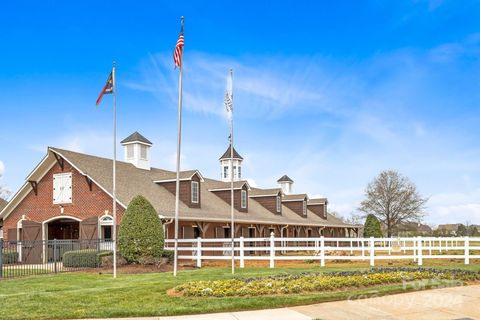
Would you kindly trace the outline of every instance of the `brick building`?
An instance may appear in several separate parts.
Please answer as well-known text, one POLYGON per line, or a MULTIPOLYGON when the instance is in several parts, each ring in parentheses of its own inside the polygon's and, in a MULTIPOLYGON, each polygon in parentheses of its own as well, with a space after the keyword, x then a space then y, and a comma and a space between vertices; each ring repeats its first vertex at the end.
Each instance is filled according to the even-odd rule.
MULTIPOLYGON (((242 179, 242 158, 235 149, 231 160, 229 148, 220 159, 221 176, 219 180, 206 178, 197 170, 182 171, 180 175, 180 238, 198 237, 219 238, 230 237, 230 165, 234 170, 235 236, 262 237, 274 232, 278 236, 298 237, 337 236, 357 236, 359 226, 346 224, 327 213, 327 198, 310 199, 307 194, 291 194, 293 181, 286 175, 278 180, 279 187, 266 189, 251 187, 247 181, 242 179)), ((112 235, 112 160, 61 149, 49 147, 46 155, 28 176, 24 184, 0 212, 4 238, 10 240, 93 239, 110 239, 112 235)), ((122 142, 125 160, 117 162, 117 210, 119 223, 130 200, 139 194, 147 198, 157 211, 164 224, 166 238, 174 238, 173 222, 175 203, 175 172, 150 167, 150 150, 152 143, 136 131, 122 142)))

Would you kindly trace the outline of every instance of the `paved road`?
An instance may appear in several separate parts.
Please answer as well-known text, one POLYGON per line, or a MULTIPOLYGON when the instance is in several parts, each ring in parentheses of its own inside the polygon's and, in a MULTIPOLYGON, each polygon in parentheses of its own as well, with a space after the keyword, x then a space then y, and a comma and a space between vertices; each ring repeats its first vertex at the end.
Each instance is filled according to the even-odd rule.
POLYGON ((433 290, 420 291, 366 299, 331 302, 295 307, 266 310, 223 313, 186 316, 164 317, 132 318, 129 320, 275 320, 309 320, 313 319, 336 320, 371 320, 376 319, 395 320, 399 319, 432 320, 454 320, 480 319, 480 285, 469 286, 437 289, 433 290))

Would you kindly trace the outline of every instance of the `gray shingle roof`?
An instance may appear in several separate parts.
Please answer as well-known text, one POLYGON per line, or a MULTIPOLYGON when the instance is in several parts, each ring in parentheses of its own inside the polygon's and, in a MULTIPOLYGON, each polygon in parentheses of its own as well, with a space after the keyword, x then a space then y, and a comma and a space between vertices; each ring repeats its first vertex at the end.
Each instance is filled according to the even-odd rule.
POLYGON ((307 194, 290 194, 288 195, 284 195, 282 199, 282 201, 303 201, 306 197, 308 200, 308 198, 307 194))
POLYGON ((294 182, 291 178, 286 175, 283 175, 279 180, 278 178, 277 182, 289 182, 293 183, 294 182))
POLYGON ((327 200, 326 198, 317 198, 313 199, 309 199, 307 204, 309 205, 324 204, 328 201, 327 200))
POLYGON ((280 188, 264 189, 255 188, 251 188, 250 192, 249 193, 249 197, 253 197, 272 196, 276 196, 281 190, 280 188))
MULTIPOLYGON (((220 160, 226 159, 230 159, 231 157, 231 146, 229 146, 225 152, 219 159, 220 160)), ((233 147, 233 157, 234 159, 238 159, 243 160, 243 157, 239 155, 239 153, 233 147)))
POLYGON ((139 133, 140 132, 135 131, 135 132, 131 134, 131 135, 124 139, 119 143, 123 144, 133 142, 138 142, 145 143, 151 145, 152 145, 152 142, 151 142, 139 133))
MULTIPOLYGON (((174 172, 155 168, 148 170, 138 169, 132 164, 117 160, 117 200, 126 206, 136 195, 140 194, 147 198, 162 217, 167 218, 174 218, 175 206, 175 196, 160 184, 153 183, 153 181, 166 177, 170 178, 174 172)), ((292 225, 329 226, 346 226, 343 222, 326 220, 317 216, 312 212, 308 213, 306 218, 300 216, 283 205, 281 215, 272 214, 252 197, 249 202, 249 212, 242 212, 235 210, 235 220, 240 223, 256 223, 292 225)), ((201 208, 190 208, 180 201, 180 219, 196 221, 217 221, 228 222, 230 218, 230 206, 216 195, 208 190, 221 186, 229 185, 229 183, 205 178, 204 182, 200 184, 200 189, 202 200, 201 208)), ((82 172, 87 175, 108 192, 112 194, 112 160, 56 148, 49 149, 62 156, 82 172)), ((187 176, 196 170, 183 171, 182 175, 187 176)), ((236 186, 243 185, 246 181, 236 181, 236 186)))

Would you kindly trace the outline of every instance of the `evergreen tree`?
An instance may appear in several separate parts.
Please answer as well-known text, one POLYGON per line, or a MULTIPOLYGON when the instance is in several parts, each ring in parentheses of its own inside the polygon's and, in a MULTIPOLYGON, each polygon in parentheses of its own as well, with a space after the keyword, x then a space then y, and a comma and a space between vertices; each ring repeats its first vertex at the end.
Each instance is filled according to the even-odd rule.
POLYGON ((136 196, 130 203, 127 208, 120 224, 118 239, 119 239, 118 248, 121 255, 129 262, 136 262, 151 261, 162 256, 164 245, 164 236, 162 223, 156 211, 147 199, 142 196, 136 196))
POLYGON ((372 214, 368 214, 364 225, 364 237, 383 237, 379 220, 372 214))

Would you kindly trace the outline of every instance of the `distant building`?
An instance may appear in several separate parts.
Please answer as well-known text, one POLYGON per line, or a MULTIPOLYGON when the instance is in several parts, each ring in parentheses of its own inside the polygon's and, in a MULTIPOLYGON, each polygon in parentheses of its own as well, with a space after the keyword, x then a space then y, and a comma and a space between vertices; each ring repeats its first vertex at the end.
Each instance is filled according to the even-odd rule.
POLYGON ((398 237, 399 236, 425 236, 432 235, 433 231, 431 227, 425 224, 414 222, 409 222, 401 224, 397 228, 398 237))

